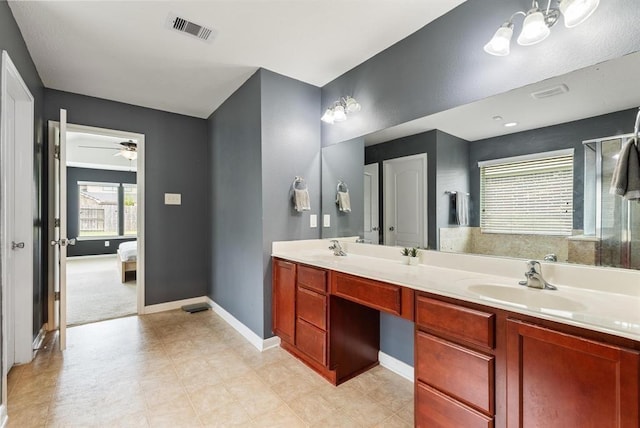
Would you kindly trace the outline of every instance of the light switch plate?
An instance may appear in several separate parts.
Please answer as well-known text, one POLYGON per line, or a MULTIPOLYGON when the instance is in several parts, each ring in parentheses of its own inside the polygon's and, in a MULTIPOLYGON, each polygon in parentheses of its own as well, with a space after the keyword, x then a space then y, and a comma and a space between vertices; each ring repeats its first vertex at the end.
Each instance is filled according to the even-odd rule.
POLYGON ((326 214, 324 215, 323 216, 323 227, 330 227, 330 214, 326 214))
POLYGON ((310 228, 317 228, 317 215, 315 214, 311 214, 309 218, 310 220, 310 228))
POLYGON ((181 194, 179 193, 165 193, 164 196, 164 201, 165 205, 181 205, 181 194))

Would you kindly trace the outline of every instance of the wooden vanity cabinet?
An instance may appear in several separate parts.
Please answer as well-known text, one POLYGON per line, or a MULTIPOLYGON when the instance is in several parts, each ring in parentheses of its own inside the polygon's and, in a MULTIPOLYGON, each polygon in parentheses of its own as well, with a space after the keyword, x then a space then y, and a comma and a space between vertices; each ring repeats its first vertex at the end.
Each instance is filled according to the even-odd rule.
POLYGON ((494 426, 495 406, 495 357, 493 352, 495 340, 495 314, 441 301, 421 293, 416 293, 415 352, 415 407, 417 427, 481 427, 488 428, 494 426))
POLYGON ((591 427, 595 428, 620 427, 636 428, 640 425, 638 412, 640 383, 639 378, 640 357, 638 352, 513 319, 507 319, 507 426, 512 427, 591 427))
POLYGON ((272 301, 272 329, 275 334, 280 337, 282 341, 293 344, 295 340, 295 325, 296 321, 295 310, 296 276, 296 264, 291 262, 278 259, 274 259, 272 267, 272 288, 273 292, 272 301))

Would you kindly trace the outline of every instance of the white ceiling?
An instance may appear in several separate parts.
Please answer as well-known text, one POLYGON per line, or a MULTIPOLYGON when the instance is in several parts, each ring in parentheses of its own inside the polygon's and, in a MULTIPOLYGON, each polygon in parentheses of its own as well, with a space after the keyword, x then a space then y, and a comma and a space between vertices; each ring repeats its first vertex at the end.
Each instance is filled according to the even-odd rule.
POLYGON ((465 0, 280 0, 138 1, 13 1, 9 3, 45 87, 204 118, 208 116, 249 77, 260 67, 318 86, 322 86, 454 8, 465 0), (169 12, 215 30, 218 34, 211 44, 164 28, 169 12))
POLYGON ((136 171, 137 167, 137 162, 126 159, 121 156, 114 156, 120 151, 121 147, 119 143, 128 140, 123 138, 79 132, 67 131, 67 143, 66 162, 67 166, 71 166, 98 169, 130 171, 136 171))
POLYGON ((438 129, 469 141, 473 141, 572 121, 640 106, 640 93, 637 89, 640 72, 640 52, 623 57, 543 81, 501 94, 370 134, 365 137, 365 145, 371 145, 434 129, 438 129), (552 87, 559 84, 565 84, 569 89, 567 93, 540 100, 534 99, 530 93, 552 87), (517 126, 509 128, 504 127, 504 123, 518 122, 517 126), (503 120, 494 120, 493 116, 501 116, 503 120))

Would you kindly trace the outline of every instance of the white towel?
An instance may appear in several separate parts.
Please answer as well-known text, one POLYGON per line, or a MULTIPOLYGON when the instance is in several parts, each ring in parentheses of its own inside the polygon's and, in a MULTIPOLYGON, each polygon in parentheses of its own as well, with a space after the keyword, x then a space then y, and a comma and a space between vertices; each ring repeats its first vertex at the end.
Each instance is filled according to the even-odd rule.
POLYGON ((639 150, 636 144, 636 138, 630 138, 623 147, 619 155, 613 174, 610 189, 610 194, 618 195, 628 200, 640 200, 640 155, 639 150))
POLYGON ((311 209, 310 204, 310 199, 309 194, 307 189, 294 189, 294 204, 296 211, 300 212, 304 211, 308 211, 311 209))
POLYGON ((351 212, 350 201, 350 197, 348 192, 349 191, 345 192, 338 191, 337 194, 336 198, 336 202, 338 205, 340 211, 343 212, 351 212))
POLYGON ((458 192, 456 195, 456 218, 458 225, 463 226, 469 226, 469 216, 468 197, 466 194, 458 192))

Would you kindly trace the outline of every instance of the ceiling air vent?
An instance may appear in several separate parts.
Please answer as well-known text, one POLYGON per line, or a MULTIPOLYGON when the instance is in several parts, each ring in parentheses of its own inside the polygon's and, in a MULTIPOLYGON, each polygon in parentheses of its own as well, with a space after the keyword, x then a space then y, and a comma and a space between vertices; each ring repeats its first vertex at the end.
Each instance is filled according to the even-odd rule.
POLYGON ((166 22, 166 27, 168 28, 182 33, 199 39, 207 42, 211 42, 215 36, 215 32, 214 30, 195 23, 184 18, 180 17, 173 13, 170 13, 166 22))
POLYGON ((555 86, 531 93, 531 96, 535 99, 542 99, 551 97, 565 93, 569 91, 569 88, 564 84, 560 84, 555 86))

